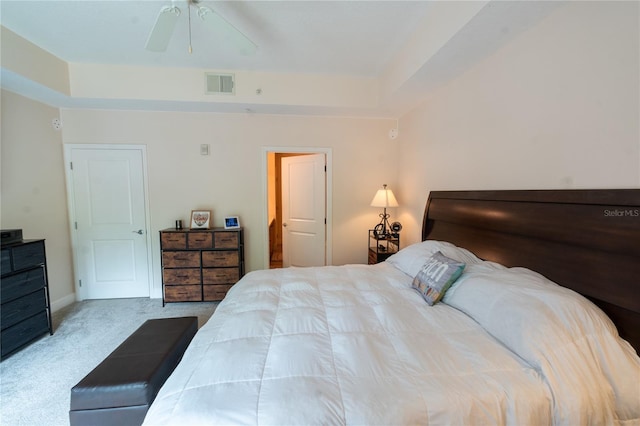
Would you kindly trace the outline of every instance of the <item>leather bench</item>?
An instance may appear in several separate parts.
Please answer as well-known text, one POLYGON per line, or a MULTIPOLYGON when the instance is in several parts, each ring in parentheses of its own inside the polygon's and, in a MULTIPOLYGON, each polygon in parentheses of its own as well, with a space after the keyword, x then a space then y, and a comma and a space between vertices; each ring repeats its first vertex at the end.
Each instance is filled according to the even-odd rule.
POLYGON ((149 407, 155 398, 160 388, 175 368, 198 329, 197 316, 148 320, 119 346, 93 370, 71 389, 71 396, 69 417, 71 426, 82 425, 141 425, 149 407))

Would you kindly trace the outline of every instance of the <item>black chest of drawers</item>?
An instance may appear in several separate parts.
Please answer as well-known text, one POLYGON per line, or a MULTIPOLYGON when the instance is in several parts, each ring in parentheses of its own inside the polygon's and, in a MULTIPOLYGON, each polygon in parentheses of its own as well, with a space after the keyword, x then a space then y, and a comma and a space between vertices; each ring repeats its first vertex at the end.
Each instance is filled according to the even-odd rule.
POLYGON ((0 307, 0 357, 4 358, 46 333, 53 334, 47 276, 45 247, 44 240, 25 240, 20 242, 2 246, 1 250, 0 307))

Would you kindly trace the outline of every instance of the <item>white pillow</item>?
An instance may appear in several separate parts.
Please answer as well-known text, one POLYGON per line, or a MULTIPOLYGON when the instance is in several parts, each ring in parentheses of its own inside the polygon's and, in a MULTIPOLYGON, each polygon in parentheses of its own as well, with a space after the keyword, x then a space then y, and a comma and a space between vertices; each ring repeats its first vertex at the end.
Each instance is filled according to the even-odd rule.
POLYGON ((463 248, 458 247, 448 242, 432 240, 427 240, 422 242, 413 244, 404 248, 385 260, 412 278, 417 275, 427 259, 431 257, 435 252, 439 251, 445 256, 468 265, 483 262, 469 251, 463 248))
POLYGON ((443 298, 443 302, 466 313, 503 344, 543 374, 553 393, 555 415, 569 424, 610 424, 622 420, 640 419, 640 360, 631 346, 620 338, 611 320, 598 308, 585 298, 569 289, 557 285, 539 274, 524 268, 508 268, 489 262, 469 266, 443 298))

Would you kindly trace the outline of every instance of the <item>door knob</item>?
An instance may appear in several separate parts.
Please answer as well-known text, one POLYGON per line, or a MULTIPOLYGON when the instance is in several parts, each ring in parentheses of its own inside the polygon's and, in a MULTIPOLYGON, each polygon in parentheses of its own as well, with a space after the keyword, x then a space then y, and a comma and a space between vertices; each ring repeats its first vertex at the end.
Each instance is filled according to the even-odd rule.
POLYGON ((140 229, 136 231, 132 231, 133 233, 137 233, 137 234, 141 235, 143 234, 143 230, 141 229, 140 229))

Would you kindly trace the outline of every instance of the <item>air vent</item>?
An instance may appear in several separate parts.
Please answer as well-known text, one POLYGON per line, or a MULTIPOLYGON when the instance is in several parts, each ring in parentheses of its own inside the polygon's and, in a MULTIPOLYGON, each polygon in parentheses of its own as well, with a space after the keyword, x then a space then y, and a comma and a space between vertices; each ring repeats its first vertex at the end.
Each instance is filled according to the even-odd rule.
POLYGON ((205 73, 205 85, 207 94, 234 94, 234 74, 225 74, 209 73, 205 73))

